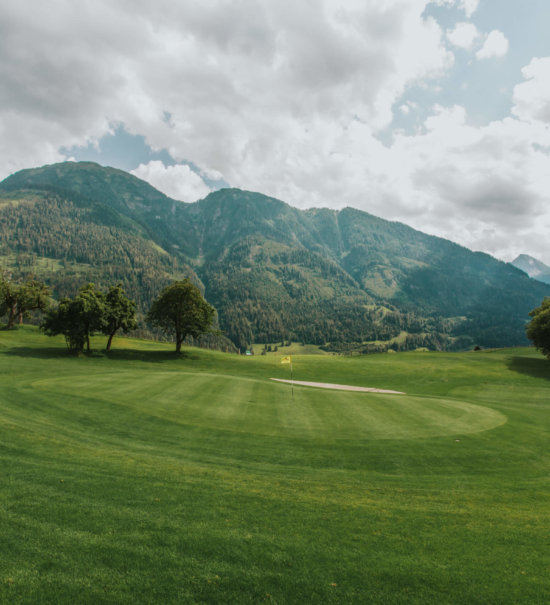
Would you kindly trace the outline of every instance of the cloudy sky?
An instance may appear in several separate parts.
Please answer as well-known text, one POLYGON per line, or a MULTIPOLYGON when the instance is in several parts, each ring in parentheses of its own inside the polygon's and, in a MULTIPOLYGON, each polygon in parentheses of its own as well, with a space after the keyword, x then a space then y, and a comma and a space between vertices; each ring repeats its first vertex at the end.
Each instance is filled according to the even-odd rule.
POLYGON ((550 1, 546 0, 245 0, 22 0, 0 3, 0 179, 20 169, 71 159, 95 161, 128 170, 177 199, 194 202, 218 187, 231 186, 267 193, 300 208, 352 206, 509 260, 519 253, 528 253, 550 263, 550 1))

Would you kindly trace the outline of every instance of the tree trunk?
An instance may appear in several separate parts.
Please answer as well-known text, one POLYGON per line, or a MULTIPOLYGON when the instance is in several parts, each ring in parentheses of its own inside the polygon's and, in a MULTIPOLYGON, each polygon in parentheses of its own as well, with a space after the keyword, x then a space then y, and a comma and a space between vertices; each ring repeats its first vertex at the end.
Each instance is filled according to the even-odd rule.
POLYGON ((106 351, 110 351, 113 338, 116 332, 116 330, 111 333, 110 333, 106 347, 106 351))
POLYGON ((21 312, 19 312, 18 317, 18 324, 21 325, 23 324, 23 313, 21 312))
POLYGON ((90 339, 89 334, 86 334, 86 342, 87 352, 90 352, 90 339))
POLYGON ((14 327, 16 314, 16 305, 15 303, 10 307, 9 316, 7 327, 8 329, 12 329, 14 327))

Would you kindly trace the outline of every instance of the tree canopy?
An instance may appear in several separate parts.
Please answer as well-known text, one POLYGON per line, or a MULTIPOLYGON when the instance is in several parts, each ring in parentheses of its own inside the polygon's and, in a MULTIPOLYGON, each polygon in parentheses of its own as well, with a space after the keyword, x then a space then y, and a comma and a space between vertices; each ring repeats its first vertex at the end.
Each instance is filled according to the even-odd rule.
POLYGON ((540 351, 546 356, 550 358, 550 297, 545 298, 540 306, 532 310, 529 314, 532 318, 526 328, 527 336, 540 351))
POLYGON ((83 351, 85 346, 90 352, 90 337, 93 333, 100 332, 108 336, 106 350, 110 350, 113 337, 119 329, 127 332, 136 328, 137 324, 135 313, 136 306, 135 302, 127 298, 120 284, 110 287, 106 294, 96 289, 92 282, 79 289, 75 298, 66 297, 61 299, 57 307, 49 310, 41 326, 42 330, 48 335, 53 336, 59 334, 64 334, 69 352, 76 354, 83 351))
POLYGON ((74 299, 66 298, 61 299, 57 307, 49 310, 41 326, 42 330, 48 335, 53 336, 63 334, 70 352, 76 354, 83 351, 85 346, 90 352, 90 335, 103 329, 105 322, 104 318, 105 310, 105 295, 96 289, 92 282, 79 289, 78 293, 74 299))
POLYGON ((115 286, 111 286, 104 299, 105 307, 103 333, 108 335, 108 341, 106 347, 107 352, 111 349, 112 340, 117 331, 121 328, 124 333, 136 329, 137 325, 136 314, 136 303, 128 298, 125 294, 120 283, 115 286))
POLYGON ((50 301, 49 288, 42 282, 38 281, 32 277, 28 277, 25 281, 16 282, 9 279, 5 276, 0 276, 0 316, 8 314, 8 319, 7 328, 10 329, 14 327, 16 320, 21 324, 24 317, 34 310, 44 311, 47 307, 50 301))
POLYGON ((180 352, 183 341, 189 335, 195 338, 208 331, 212 325, 215 313, 214 308, 204 299, 199 290, 188 278, 165 287, 154 301, 147 315, 147 320, 151 325, 161 328, 165 333, 174 335, 176 342, 176 352, 180 352))

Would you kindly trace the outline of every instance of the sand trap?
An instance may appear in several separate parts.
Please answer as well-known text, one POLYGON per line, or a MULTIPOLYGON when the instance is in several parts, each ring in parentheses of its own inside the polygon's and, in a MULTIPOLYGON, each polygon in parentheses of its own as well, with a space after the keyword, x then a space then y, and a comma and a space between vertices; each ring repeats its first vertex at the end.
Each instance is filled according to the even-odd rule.
POLYGON ((297 381, 286 380, 284 379, 270 378, 274 381, 302 386, 308 386, 328 389, 337 390, 378 393, 389 394, 404 394, 406 393, 397 391, 355 386, 336 384, 315 382, 297 381))

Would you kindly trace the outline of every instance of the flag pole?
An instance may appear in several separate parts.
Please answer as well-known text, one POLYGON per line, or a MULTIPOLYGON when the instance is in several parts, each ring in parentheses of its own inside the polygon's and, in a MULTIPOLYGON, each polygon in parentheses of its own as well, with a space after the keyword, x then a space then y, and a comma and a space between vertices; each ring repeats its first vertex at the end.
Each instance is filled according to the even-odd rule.
POLYGON ((294 402, 294 398, 293 381, 293 373, 292 358, 290 362, 291 381, 291 386, 292 402, 294 402))
POLYGON ((290 379, 291 387, 292 401, 294 401, 293 379, 293 374, 292 357, 291 355, 287 356, 286 356, 281 359, 281 363, 286 364, 288 363, 290 366, 290 379))

